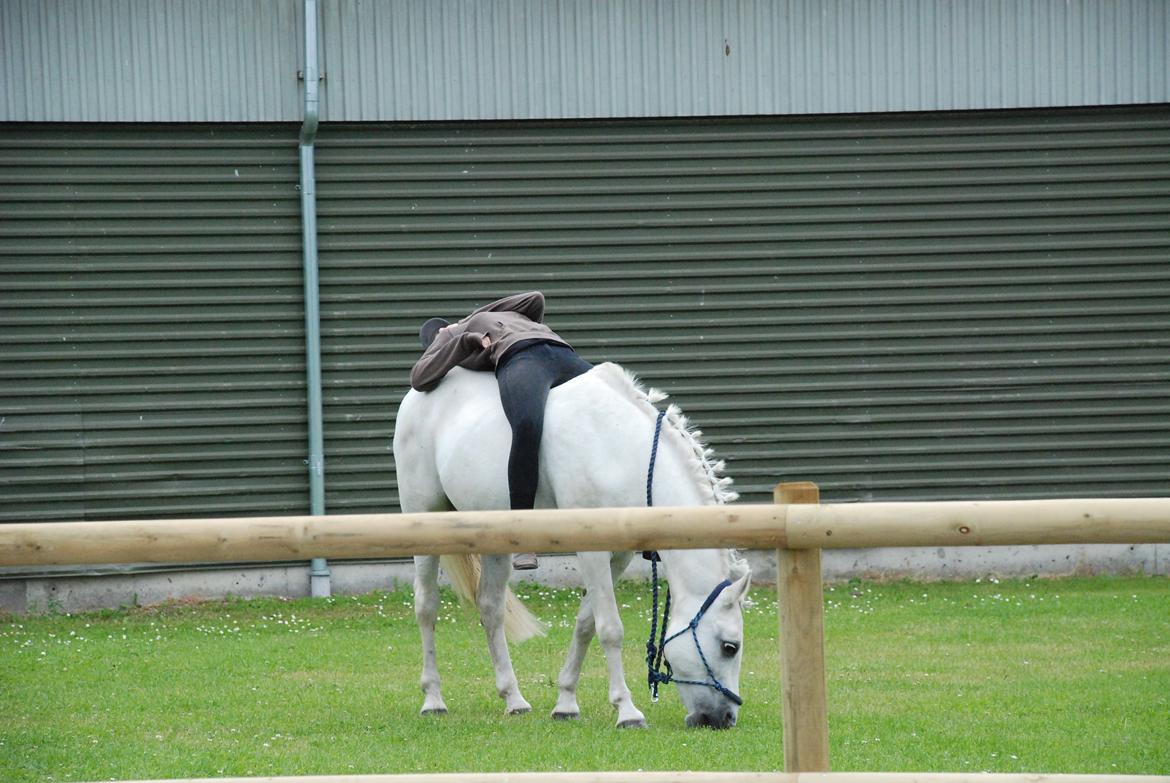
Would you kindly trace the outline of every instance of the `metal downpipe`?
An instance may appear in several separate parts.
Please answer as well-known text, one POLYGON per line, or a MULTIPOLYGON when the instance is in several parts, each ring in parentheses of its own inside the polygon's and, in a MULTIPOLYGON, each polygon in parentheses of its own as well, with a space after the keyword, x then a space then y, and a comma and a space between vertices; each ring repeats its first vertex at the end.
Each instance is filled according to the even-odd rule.
MULTIPOLYGON (((315 169, 315 143, 319 121, 318 0, 304 0, 305 63, 304 68, 304 116, 299 138, 301 206, 303 237, 303 275, 305 314, 307 396, 308 408, 308 465, 311 515, 325 514, 324 489, 324 464, 320 321, 315 169)), ((315 597, 326 597, 331 594, 330 573, 325 558, 312 558, 310 569, 310 594, 315 597)))

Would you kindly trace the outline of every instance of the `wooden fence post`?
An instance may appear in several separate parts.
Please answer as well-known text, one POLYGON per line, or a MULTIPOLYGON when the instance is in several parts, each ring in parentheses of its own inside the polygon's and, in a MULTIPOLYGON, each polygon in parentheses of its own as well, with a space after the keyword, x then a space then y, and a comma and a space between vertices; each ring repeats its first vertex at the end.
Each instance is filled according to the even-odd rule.
MULTIPOLYGON (((777 550, 777 578, 779 619, 784 763, 786 772, 829 772, 829 761, 822 577, 820 549, 782 549, 777 550)), ((774 490, 774 501, 779 504, 819 503, 819 488, 810 482, 780 483, 774 490)))

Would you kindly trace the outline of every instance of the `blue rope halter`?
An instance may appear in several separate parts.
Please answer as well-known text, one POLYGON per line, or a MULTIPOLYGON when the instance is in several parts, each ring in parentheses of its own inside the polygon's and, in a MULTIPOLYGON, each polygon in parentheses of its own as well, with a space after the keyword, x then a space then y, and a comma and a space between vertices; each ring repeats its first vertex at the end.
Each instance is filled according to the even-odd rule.
MULTIPOLYGON (((725 579, 713 589, 687 626, 669 637, 666 636, 671 604, 669 585, 667 587, 663 610, 661 633, 659 637, 657 627, 658 621, 659 585, 657 568, 660 557, 656 551, 647 551, 642 555, 651 562, 653 607, 650 634, 646 647, 647 651, 648 683, 653 702, 658 702, 658 685, 672 683, 699 685, 713 688, 737 705, 743 705, 743 700, 719 681, 705 655, 697 635, 698 624, 717 598, 733 582, 725 579), (670 663, 664 657, 665 645, 689 631, 709 679, 705 681, 675 679, 670 663)), ((647 483, 647 507, 653 506, 652 486, 659 441, 665 411, 660 411, 657 418, 649 463, 647 483)))
POLYGON ((658 701, 658 685, 672 682, 710 687, 717 691, 737 705, 743 705, 743 699, 720 682, 704 653, 697 634, 697 628, 704 615, 717 598, 733 582, 725 579, 713 589, 687 626, 669 637, 665 636, 669 618, 670 599, 668 586, 662 621, 662 637, 656 647, 654 640, 657 615, 657 560, 651 560, 654 584, 654 618, 647 646, 648 682, 653 701, 658 701), (679 679, 674 677, 671 665, 664 657, 664 645, 689 631, 709 679, 705 681, 679 679))

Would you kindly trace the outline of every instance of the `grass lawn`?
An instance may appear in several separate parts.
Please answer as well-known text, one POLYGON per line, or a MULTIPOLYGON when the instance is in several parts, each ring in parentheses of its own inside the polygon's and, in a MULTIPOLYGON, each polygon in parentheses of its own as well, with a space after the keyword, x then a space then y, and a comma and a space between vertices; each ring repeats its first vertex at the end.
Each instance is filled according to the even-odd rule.
MULTIPOLYGON (((680 701, 670 687, 656 705, 645 695, 643 647, 648 627, 648 589, 628 583, 620 592, 627 632, 627 678, 652 726, 648 731, 618 731, 605 696, 604 660, 595 644, 583 674, 578 722, 554 722, 548 718, 576 604, 576 592, 528 585, 519 590, 536 613, 553 625, 549 635, 512 649, 522 689, 536 710, 527 716, 504 717, 476 616, 447 594, 437 635, 448 717, 420 718, 419 645, 408 591, 331 599, 229 601, 72 615, 0 618, 0 780, 17 782, 253 775, 588 769, 781 770, 775 591, 757 587, 748 613, 740 724, 730 731, 686 730, 680 701)), ((835 770, 1170 774, 1170 580, 1163 578, 1097 578, 1093 579, 835 585, 826 591, 831 757, 835 770)))

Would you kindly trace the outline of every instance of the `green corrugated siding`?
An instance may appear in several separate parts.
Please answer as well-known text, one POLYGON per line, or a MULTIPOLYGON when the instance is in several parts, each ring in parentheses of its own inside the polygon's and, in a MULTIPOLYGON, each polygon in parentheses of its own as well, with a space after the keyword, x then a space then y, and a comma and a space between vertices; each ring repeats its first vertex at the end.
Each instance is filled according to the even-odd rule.
POLYGON ((0 521, 306 512, 305 397, 296 126, 0 125, 0 495, 0 521))
POLYGON ((813 479, 829 500, 1161 495, 1170 489, 1170 112, 1157 105, 1141 109, 748 120, 515 124, 329 125, 322 128, 318 162, 325 364, 328 507, 333 512, 392 509, 395 503, 390 447, 395 411, 417 352, 416 329, 429 315, 457 316, 499 295, 538 287, 548 295, 549 321, 590 361, 616 360, 674 396, 724 457, 746 501, 766 502, 776 480, 813 479))
MULTIPOLYGON (((616 360, 674 395, 725 458, 747 501, 766 501, 775 480, 814 479, 829 500, 1167 494, 1170 472, 1170 106, 1122 110, 729 120, 423 125, 325 125, 319 151, 328 511, 337 513, 397 508, 390 438, 423 318, 459 315, 499 295, 536 287, 549 294, 549 321, 591 361, 616 360)), ((2 126, 0 138, 0 521, 302 512, 308 509, 296 135, 294 126, 2 126)))

